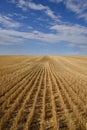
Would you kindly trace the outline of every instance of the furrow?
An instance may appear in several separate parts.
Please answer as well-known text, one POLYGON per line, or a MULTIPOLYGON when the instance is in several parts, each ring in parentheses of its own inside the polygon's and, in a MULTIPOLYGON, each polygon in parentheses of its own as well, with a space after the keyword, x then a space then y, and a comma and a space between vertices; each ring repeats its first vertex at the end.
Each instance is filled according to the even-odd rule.
POLYGON ((6 110, 7 112, 9 108, 10 110, 11 104, 13 104, 15 102, 18 97, 16 96, 19 95, 20 92, 21 94, 22 90, 23 92, 26 85, 27 87, 27 83, 28 85, 31 80, 32 80, 33 76, 37 73, 37 69, 36 71, 32 71, 31 76, 29 79, 30 73, 29 74, 26 78, 25 76, 25 79, 21 81, 21 85, 19 82, 19 84, 17 87, 16 85, 16 89, 15 87, 16 91, 10 95, 9 94, 9 99, 8 97, 6 101, 5 99, 5 101, 2 105, 0 110, 1 112, 0 113, 0 117, 1 119, 4 114, 6 110), (19 85, 21 86, 19 87, 18 88, 19 85))
MULTIPOLYGON (((29 113, 27 118, 26 121, 25 127, 24 130, 29 130, 30 129, 33 118, 34 114, 35 108, 39 94, 40 92, 42 80, 43 76, 42 77, 43 73, 43 72, 40 74, 40 79, 38 79, 37 84, 35 82, 35 88, 32 93, 30 99, 28 109, 30 108, 31 109, 30 113, 29 113)), ((43 71, 43 69, 41 70, 43 71)))
MULTIPOLYGON (((71 111, 68 113, 74 113, 70 115, 74 115, 74 118, 73 119, 76 126, 76 129, 80 129, 83 130, 84 129, 85 130, 86 128, 86 122, 81 115, 78 110, 77 106, 76 106, 71 98, 71 94, 69 95, 70 94, 66 91, 65 87, 66 87, 63 83, 62 85, 62 81, 61 83, 62 76, 60 80, 58 73, 57 76, 55 74, 56 81, 60 86, 62 88, 60 88, 63 99, 67 107, 67 110, 71 111), (77 124, 78 121, 78 126, 77 124)), ((68 87, 68 84, 67 85, 68 87)))
POLYGON ((21 107, 21 105, 25 99, 27 93, 30 91, 31 87, 29 86, 33 85, 33 84, 35 80, 38 75, 38 74, 40 71, 40 69, 39 69, 33 78, 30 82, 20 94, 19 93, 17 100, 16 98, 16 102, 14 102, 10 109, 9 109, 1 120, 0 125, 1 129, 5 129, 7 127, 7 123, 8 125, 11 123, 8 124, 9 120, 9 118, 10 120, 13 115, 13 118, 15 113, 16 115, 16 109, 19 107, 21 107), (20 104, 20 105, 19 106, 19 104, 20 104))

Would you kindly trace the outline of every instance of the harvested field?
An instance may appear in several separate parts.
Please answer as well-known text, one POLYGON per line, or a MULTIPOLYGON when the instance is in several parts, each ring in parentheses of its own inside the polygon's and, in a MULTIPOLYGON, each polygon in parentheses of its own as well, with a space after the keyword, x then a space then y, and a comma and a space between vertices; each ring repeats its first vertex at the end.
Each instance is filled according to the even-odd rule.
POLYGON ((84 57, 78 56, 0 56, 0 130, 87 130, 87 58, 85 55, 84 57))

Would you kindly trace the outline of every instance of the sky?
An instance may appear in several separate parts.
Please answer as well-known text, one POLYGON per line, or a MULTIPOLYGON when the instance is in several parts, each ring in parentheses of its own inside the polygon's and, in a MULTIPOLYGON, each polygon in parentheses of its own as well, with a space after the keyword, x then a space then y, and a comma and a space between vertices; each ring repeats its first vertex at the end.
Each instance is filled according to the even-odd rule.
POLYGON ((0 55, 87 55, 87 0, 0 0, 0 55))

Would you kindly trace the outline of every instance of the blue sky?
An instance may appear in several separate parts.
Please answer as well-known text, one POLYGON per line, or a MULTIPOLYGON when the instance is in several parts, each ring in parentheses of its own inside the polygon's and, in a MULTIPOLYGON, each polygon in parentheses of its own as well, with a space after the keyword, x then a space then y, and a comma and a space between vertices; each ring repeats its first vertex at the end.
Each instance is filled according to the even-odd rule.
POLYGON ((51 55, 87 55, 87 0, 1 0, 0 3, 0 54, 14 54, 24 55, 25 54, 30 55, 34 54, 35 55, 51 55))

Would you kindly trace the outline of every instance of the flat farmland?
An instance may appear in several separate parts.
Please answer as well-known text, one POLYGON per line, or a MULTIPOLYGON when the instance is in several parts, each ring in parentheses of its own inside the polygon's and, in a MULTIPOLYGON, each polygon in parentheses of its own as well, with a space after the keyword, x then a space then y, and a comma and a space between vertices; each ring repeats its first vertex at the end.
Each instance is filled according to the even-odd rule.
POLYGON ((81 57, 83 56, 0 56, 0 130, 87 130, 87 56, 81 57))

